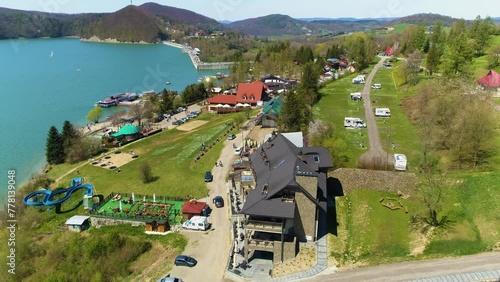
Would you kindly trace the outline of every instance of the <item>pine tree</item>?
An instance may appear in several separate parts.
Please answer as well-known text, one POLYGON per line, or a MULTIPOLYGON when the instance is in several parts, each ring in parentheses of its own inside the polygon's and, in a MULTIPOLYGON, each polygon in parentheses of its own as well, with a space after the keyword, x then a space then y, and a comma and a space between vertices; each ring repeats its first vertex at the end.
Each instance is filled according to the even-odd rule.
POLYGON ((292 132, 306 130, 309 123, 311 117, 310 108, 305 102, 303 96, 299 92, 294 90, 289 92, 284 100, 280 115, 278 121, 279 128, 283 132, 292 132))
POLYGON ((318 97, 318 76, 314 69, 314 63, 308 63, 304 65, 301 81, 299 85, 299 89, 300 89, 302 94, 303 94, 306 101, 309 105, 313 105, 317 101, 318 97))
POLYGON ((64 155, 63 140, 56 127, 52 125, 49 130, 47 139, 46 144, 46 157, 47 163, 52 164, 60 164, 64 162, 64 155))
POLYGON ((62 141, 65 154, 65 157, 67 152, 76 141, 79 137, 79 134, 75 127, 72 125, 70 121, 66 120, 65 122, 64 120, 63 128, 61 134, 62 141))
POLYGON ((435 44, 431 45, 431 46, 427 55, 426 66, 428 70, 430 75, 432 75, 439 69, 440 61, 439 49, 438 45, 435 44))

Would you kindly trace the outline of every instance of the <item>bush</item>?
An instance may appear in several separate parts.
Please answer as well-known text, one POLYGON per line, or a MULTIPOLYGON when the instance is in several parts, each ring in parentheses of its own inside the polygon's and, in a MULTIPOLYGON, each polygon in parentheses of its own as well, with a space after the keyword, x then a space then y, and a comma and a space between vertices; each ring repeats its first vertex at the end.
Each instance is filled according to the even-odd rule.
POLYGON ((139 168, 140 172, 140 176, 143 182, 144 183, 146 184, 151 182, 154 180, 154 176, 152 174, 151 167, 148 162, 144 162, 139 168))

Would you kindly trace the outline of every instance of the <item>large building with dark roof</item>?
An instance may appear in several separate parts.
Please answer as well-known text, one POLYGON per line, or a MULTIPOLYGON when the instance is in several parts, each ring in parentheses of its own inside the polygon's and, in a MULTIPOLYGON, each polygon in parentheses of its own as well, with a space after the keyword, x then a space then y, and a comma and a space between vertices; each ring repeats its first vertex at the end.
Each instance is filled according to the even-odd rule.
POLYGON ((318 221, 320 209, 326 212, 327 172, 333 165, 331 157, 327 149, 322 147, 307 147, 299 148, 281 134, 274 134, 249 156, 255 182, 254 188, 247 190, 247 195, 242 211, 246 218, 244 255, 247 262, 249 253, 255 250, 272 252, 274 256, 274 263, 295 258, 298 242, 309 242, 317 240, 318 221))

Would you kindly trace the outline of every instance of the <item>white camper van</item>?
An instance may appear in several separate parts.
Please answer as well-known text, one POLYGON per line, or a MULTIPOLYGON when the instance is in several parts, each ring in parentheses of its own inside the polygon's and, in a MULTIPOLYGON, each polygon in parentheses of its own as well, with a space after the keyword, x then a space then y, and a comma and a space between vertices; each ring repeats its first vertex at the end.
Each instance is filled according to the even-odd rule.
POLYGON ((375 116, 378 117, 390 117, 391 115, 390 109, 388 108, 376 108, 375 111, 375 116))
POLYGON ((365 76, 363 75, 358 75, 358 76, 352 79, 352 83, 355 84, 364 84, 365 82, 365 76))
POLYGON ((345 117, 344 122, 344 127, 348 129, 351 129, 364 128, 367 126, 365 122, 360 118, 354 117, 345 117))
POLYGON ((394 165, 394 169, 400 171, 405 171, 407 168, 407 159, 405 155, 403 154, 394 154, 393 157, 394 165))
POLYGON ((210 223, 208 223, 207 217, 203 216, 193 216, 192 218, 182 224, 182 227, 186 229, 196 230, 205 231, 209 229, 210 227, 210 223))

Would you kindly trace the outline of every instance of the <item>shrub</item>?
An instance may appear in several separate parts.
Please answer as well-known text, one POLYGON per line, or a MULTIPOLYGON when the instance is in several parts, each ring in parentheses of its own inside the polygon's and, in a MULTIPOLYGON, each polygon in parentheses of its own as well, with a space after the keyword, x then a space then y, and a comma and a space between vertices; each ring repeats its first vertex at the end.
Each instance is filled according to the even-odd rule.
POLYGON ((152 174, 151 167, 148 162, 144 162, 139 168, 140 172, 140 176, 143 182, 144 183, 146 184, 151 182, 154 180, 154 176, 152 174))

